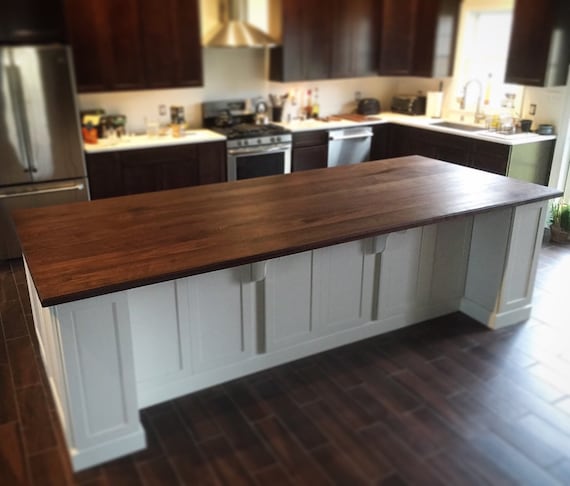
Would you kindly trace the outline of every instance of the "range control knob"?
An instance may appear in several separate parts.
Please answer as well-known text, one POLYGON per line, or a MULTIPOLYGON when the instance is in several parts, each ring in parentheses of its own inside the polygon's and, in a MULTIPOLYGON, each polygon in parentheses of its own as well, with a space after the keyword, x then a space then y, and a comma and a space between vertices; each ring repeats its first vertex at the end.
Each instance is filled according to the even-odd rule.
POLYGON ((281 142, 281 137, 279 136, 277 137, 276 138, 277 142, 281 142))
POLYGON ((242 144, 242 142, 241 141, 237 141, 237 145, 239 148, 242 144))
POLYGON ((246 146, 249 145, 248 141, 246 140, 242 143, 246 146))
POLYGON ((275 142, 275 137, 271 137, 270 140, 271 142, 275 142))
POLYGON ((259 145, 263 144, 262 143, 262 139, 261 138, 257 139, 258 146, 259 145))

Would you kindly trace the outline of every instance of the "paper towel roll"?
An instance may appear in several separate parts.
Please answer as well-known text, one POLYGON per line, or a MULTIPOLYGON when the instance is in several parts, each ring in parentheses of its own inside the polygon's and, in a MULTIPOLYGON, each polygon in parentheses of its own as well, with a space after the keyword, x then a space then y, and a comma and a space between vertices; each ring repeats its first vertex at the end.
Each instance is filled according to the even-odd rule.
POLYGON ((426 116, 433 118, 440 118, 442 114, 443 92, 438 91, 436 92, 427 92, 426 116))

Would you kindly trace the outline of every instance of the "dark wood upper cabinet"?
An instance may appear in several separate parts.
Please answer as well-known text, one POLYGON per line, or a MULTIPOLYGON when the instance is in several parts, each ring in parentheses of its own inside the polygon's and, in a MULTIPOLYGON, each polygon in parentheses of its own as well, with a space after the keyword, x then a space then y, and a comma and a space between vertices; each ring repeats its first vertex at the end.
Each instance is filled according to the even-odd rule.
POLYGON ((333 11, 332 19, 331 58, 331 78, 368 76, 375 75, 377 70, 378 49, 376 7, 376 0, 337 0, 330 3, 330 7, 333 11))
POLYGON ((534 86, 554 86, 566 84, 570 59, 570 0, 544 0, 538 3, 534 0, 516 0, 505 77, 505 82, 534 86))
POLYGON ((62 0, 18 0, 14 1, 4 0, 0 2, 0 44, 6 44, 16 43, 20 44, 27 43, 66 42, 66 34, 62 0))
POLYGON ((378 73, 382 75, 403 76, 408 75, 430 77, 450 76, 452 69, 460 0, 382 0, 379 4, 378 22, 379 26, 379 66, 378 73))
POLYGON ((181 0, 138 0, 140 7, 140 29, 142 46, 144 51, 143 57, 147 86, 151 88, 157 88, 179 86, 195 86, 202 85, 202 65, 198 9, 195 1, 181 0))
POLYGON ((288 81, 326 79, 330 77, 330 58, 331 54, 330 21, 325 21, 324 13, 330 9, 329 2, 322 0, 288 0, 282 3, 282 45, 271 49, 270 72, 270 79, 277 81, 288 81))
POLYGON ((83 92, 159 88, 183 86, 197 86, 202 84, 202 58, 197 0, 166 0, 159 2, 152 0, 99 0, 90 3, 79 0, 66 0, 65 7, 69 35, 74 55, 74 61, 78 91, 83 92))
POLYGON ((376 0, 288 0, 282 3, 282 45, 271 50, 270 79, 277 81, 311 80, 350 77, 367 76, 375 74, 377 69, 376 0))

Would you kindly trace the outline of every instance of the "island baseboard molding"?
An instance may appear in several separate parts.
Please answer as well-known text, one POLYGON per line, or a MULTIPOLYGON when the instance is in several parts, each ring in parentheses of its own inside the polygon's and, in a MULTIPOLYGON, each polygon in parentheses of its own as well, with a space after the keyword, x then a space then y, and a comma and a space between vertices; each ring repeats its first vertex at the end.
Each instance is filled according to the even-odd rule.
POLYGON ((440 222, 235 267, 42 308, 26 264, 34 320, 42 356, 64 430, 74 470, 80 470, 146 447, 144 432, 139 419, 139 409, 286 362, 460 310, 492 329, 524 321, 530 314, 533 287, 547 204, 542 201, 461 216, 440 222))

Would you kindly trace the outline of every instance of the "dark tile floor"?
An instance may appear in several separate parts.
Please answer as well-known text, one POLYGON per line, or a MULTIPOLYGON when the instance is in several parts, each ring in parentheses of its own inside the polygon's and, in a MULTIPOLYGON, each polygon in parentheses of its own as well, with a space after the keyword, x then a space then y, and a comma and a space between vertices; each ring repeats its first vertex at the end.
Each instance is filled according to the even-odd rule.
POLYGON ((488 331, 462 315, 453 315, 321 354, 141 411, 149 443, 147 450, 77 474, 71 473, 61 433, 37 351, 21 261, 0 265, 0 484, 167 485, 227 484, 231 485, 326 484, 450 484, 570 484, 570 318, 567 310, 570 286, 570 247, 546 245, 541 254, 533 316, 527 323, 496 332, 488 331))

